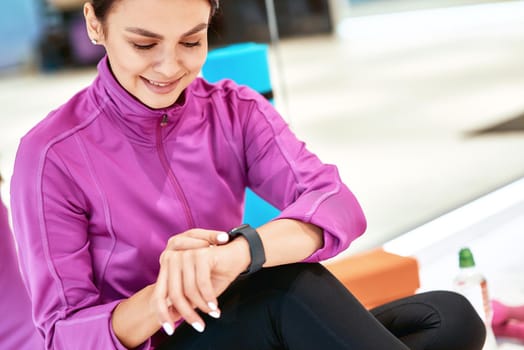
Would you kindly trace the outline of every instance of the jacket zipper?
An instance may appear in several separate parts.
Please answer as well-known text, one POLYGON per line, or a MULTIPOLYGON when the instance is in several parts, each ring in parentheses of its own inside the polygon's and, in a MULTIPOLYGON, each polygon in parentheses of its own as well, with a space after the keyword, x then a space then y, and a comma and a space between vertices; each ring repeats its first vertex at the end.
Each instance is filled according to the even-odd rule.
POLYGON ((167 174, 170 181, 175 190, 177 196, 182 203, 187 223, 189 228, 195 227, 193 218, 191 214, 187 200, 177 179, 171 168, 167 159, 163 142, 162 137, 162 130, 168 123, 168 118, 167 114, 164 114, 157 128, 157 139, 156 141, 157 151, 162 165, 167 174))

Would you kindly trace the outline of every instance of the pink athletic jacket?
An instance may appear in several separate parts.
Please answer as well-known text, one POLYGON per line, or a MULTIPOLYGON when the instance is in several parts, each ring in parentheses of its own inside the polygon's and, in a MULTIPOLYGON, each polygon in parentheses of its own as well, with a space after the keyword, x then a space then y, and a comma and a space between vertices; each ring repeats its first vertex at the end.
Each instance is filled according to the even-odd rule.
MULTIPOLYGON (((296 219, 315 224, 324 229, 324 246, 306 260, 312 262, 331 257, 343 250, 365 230, 365 220, 358 202, 341 180, 335 166, 322 164, 294 135, 269 102, 253 91, 229 81, 212 84, 198 78, 185 90, 183 102, 164 109, 150 109, 128 94, 116 81, 105 57, 98 66, 99 74, 93 83, 43 120, 22 139, 17 155, 11 190, 14 231, 20 246, 21 266, 31 294, 35 320, 48 349, 122 349, 111 328, 111 312, 120 301, 155 281, 159 267, 158 259, 170 236, 195 227, 225 231, 241 223, 245 186, 249 187, 282 211, 279 217, 296 219)), ((143 348, 152 347, 147 341, 143 348)))
POLYGON ((17 258, 16 251, 8 219, 8 210, 0 198, 0 284, 1 288, 0 309, 0 314, 2 318, 0 322, 0 349, 35 350, 43 349, 43 339, 38 335, 32 320, 30 300, 21 278, 17 258))

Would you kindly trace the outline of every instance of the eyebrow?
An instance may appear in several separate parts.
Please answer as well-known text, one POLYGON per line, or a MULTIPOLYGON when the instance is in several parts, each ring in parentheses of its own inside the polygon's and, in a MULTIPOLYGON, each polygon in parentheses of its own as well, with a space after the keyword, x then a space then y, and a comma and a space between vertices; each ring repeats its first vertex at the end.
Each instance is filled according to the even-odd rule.
MULTIPOLYGON (((161 39, 165 38, 161 35, 142 28, 136 27, 127 27, 125 30, 129 32, 137 34, 143 36, 155 39, 161 39)), ((203 30, 208 28, 209 24, 207 23, 201 23, 188 31, 184 33, 183 33, 181 37, 186 37, 197 33, 203 30)))

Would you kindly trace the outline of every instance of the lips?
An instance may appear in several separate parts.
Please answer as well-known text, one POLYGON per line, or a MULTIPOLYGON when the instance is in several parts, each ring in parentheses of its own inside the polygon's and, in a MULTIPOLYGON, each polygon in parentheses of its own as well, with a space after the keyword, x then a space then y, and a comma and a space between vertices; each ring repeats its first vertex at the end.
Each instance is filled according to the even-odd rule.
POLYGON ((163 82, 158 82, 147 79, 148 82, 153 85, 161 87, 165 87, 171 85, 169 84, 173 84, 173 82, 161 83, 163 82))
POLYGON ((151 80, 144 77, 141 77, 147 87, 151 90, 156 93, 164 94, 169 93, 174 90, 177 86, 179 81, 180 81, 180 78, 175 80, 166 82, 160 81, 151 80))

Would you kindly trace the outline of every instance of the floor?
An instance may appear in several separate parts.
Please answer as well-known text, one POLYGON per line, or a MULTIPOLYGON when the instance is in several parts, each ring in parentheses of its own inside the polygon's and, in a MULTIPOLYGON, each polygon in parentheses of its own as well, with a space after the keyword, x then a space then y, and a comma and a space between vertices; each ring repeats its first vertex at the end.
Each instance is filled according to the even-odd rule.
MULTIPOLYGON (((422 289, 448 288, 456 270, 456 257, 459 247, 467 245, 473 249, 477 263, 488 277, 491 295, 509 303, 524 303, 524 261, 520 248, 524 242, 524 187, 521 180, 524 176, 524 131, 515 126, 510 131, 492 127, 520 117, 524 111, 524 68, 524 0, 497 3, 344 18, 339 19, 335 35, 283 40, 271 48, 271 66, 277 106, 295 131, 324 161, 337 164, 342 177, 360 200, 367 215, 369 226, 367 233, 353 244, 342 256, 382 245, 393 252, 418 256, 421 266, 422 289)), ((49 74, 6 74, 0 77, 0 168, 8 183, 19 138, 42 117, 92 80, 94 73, 93 68, 49 74)), ((499 350, 524 349, 524 344, 499 339, 499 350)), ((8 186, 2 186, 2 197, 8 201, 8 186)))
MULTIPOLYGON (((432 220, 385 243, 383 247, 386 251, 400 255, 417 257, 420 268, 420 291, 440 289, 454 290, 453 279, 459 272, 458 261, 458 251, 464 247, 469 247, 474 255, 476 266, 487 280, 489 296, 510 305, 524 305, 524 276, 521 271, 524 266, 522 254, 522 229, 524 225, 524 177, 450 212, 432 220)), ((524 349, 524 342, 516 342, 509 339, 498 339, 498 350, 513 350, 524 349)), ((490 350, 494 348, 484 348, 490 350)))

